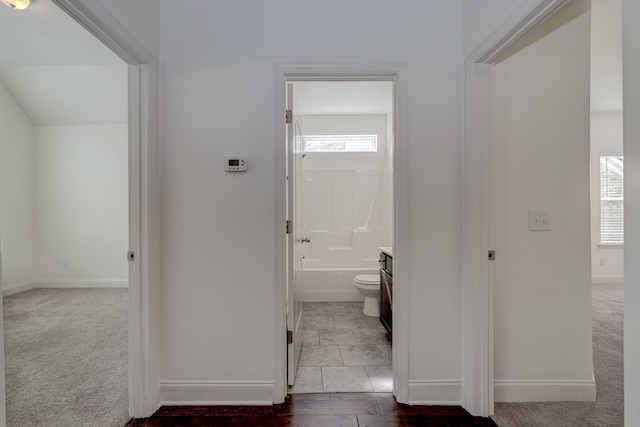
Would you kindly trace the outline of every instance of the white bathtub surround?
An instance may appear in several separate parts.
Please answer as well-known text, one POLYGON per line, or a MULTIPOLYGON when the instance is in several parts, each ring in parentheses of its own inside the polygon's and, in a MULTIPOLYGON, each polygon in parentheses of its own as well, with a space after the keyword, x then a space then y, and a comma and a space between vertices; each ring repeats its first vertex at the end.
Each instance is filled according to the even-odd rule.
POLYGON ((372 267, 367 269, 351 268, 304 268, 304 287, 301 293, 301 297, 303 301, 308 302, 356 301, 364 301, 364 297, 354 286, 353 280, 356 276, 366 274, 378 274, 379 271, 374 262, 372 262, 372 267))
POLYGON ((364 301, 364 296, 355 288, 353 280, 358 275, 378 275, 379 247, 390 244, 393 238, 392 194, 391 190, 392 138, 389 134, 388 117, 384 114, 372 114, 352 115, 309 115, 301 117, 302 133, 308 135, 377 135, 377 151, 360 153, 307 153, 303 163, 303 219, 304 235, 309 236, 311 241, 307 248, 307 256, 304 262, 304 289, 301 294, 304 301, 364 301))

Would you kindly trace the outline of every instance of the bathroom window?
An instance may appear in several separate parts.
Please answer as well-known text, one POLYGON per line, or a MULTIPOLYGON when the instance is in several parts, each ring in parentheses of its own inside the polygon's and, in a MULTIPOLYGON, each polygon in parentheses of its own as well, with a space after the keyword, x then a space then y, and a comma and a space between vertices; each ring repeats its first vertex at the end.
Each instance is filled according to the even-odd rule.
POLYGON ((622 245, 624 241, 624 189, 623 180, 624 160, 623 156, 600 156, 600 200, 601 212, 600 216, 601 222, 601 244, 608 245, 622 245))
POLYGON ((377 152, 377 135, 314 135, 310 136, 304 136, 304 152, 377 152))

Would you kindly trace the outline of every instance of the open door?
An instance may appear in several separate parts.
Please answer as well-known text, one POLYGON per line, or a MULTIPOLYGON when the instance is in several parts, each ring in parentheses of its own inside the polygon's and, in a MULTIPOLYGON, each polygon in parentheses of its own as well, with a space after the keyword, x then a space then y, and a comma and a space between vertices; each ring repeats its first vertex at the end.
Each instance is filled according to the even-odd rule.
POLYGON ((286 116, 287 124, 286 128, 287 146, 287 213, 288 219, 287 234, 287 332, 288 336, 287 365, 288 385, 294 385, 302 343, 302 336, 298 333, 301 329, 303 305, 301 299, 301 291, 303 277, 304 243, 308 243, 310 239, 302 237, 302 182, 301 175, 303 151, 302 138, 299 125, 296 120, 293 108, 293 84, 289 83, 287 87, 287 111, 286 116))
POLYGON ((489 174, 489 241, 495 252, 495 260, 492 264, 494 324, 495 401, 503 402, 546 400, 551 401, 593 401, 596 390, 593 378, 591 316, 590 193, 590 14, 583 12, 568 22, 493 66, 491 85, 493 100, 493 128, 489 174))

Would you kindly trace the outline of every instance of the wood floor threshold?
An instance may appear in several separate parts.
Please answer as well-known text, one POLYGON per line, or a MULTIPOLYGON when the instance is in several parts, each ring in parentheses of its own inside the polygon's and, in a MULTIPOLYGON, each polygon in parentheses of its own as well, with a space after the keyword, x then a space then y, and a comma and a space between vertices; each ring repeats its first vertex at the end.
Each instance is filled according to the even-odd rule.
POLYGON ((474 417, 460 406, 415 406, 398 404, 391 393, 319 393, 315 394, 290 394, 284 403, 270 406, 162 406, 151 417, 144 419, 132 419, 125 427, 204 426, 256 426, 273 427, 277 426, 308 427, 383 427, 460 426, 498 427, 490 418, 474 417))

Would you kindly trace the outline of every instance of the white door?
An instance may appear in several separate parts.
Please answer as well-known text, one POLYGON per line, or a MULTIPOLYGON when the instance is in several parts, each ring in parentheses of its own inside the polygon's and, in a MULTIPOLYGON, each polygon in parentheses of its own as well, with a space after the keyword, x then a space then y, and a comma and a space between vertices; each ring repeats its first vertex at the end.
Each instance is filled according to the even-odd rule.
POLYGON ((302 224, 302 181, 301 177, 302 161, 302 136, 293 109, 293 84, 289 83, 287 87, 287 110, 291 112, 287 114, 288 118, 287 128, 287 209, 288 219, 293 223, 287 239, 287 324, 288 334, 292 335, 288 345, 288 385, 294 385, 302 343, 302 338, 299 332, 302 325, 302 312, 303 307, 300 292, 303 281, 303 261, 305 257, 305 245, 309 240, 302 236, 303 229, 302 224))
POLYGON ((557 395, 573 401, 592 381, 591 326, 589 187, 590 67, 590 16, 586 12, 494 66, 492 85, 494 99, 490 178, 490 245, 496 251, 493 265, 495 401, 528 400, 546 386, 555 391, 558 387, 553 381, 559 379, 581 385, 569 394, 557 395), (514 387, 514 378, 523 383, 514 387))

